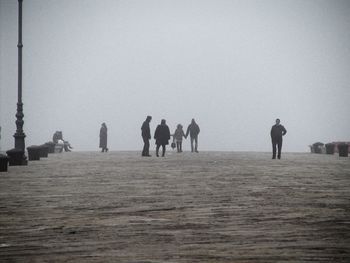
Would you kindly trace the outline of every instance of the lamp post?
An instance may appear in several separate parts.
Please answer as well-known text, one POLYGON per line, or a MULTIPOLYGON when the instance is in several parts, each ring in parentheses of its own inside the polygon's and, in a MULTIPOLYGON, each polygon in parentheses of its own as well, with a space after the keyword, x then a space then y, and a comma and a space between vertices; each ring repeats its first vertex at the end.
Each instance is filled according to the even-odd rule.
POLYGON ((10 165, 27 165, 27 159, 25 155, 25 135, 23 131, 23 127, 24 123, 23 119, 24 115, 23 113, 22 92, 22 50, 23 46, 22 41, 22 6, 23 0, 18 0, 19 5, 18 22, 18 46, 17 44, 18 50, 18 97, 16 119, 16 133, 14 134, 15 142, 15 148, 7 151, 9 157, 9 161, 10 165))

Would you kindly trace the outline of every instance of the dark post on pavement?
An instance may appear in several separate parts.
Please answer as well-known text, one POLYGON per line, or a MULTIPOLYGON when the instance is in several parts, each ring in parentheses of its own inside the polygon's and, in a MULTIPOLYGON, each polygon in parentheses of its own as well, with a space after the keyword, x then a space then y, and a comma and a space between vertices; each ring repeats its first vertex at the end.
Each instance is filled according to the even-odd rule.
POLYGON ((15 148, 7 151, 9 158, 9 165, 27 165, 27 159, 25 155, 25 135, 23 131, 23 127, 24 123, 23 119, 24 115, 23 113, 22 92, 22 50, 23 46, 22 41, 22 6, 23 0, 18 0, 19 5, 18 22, 18 46, 17 44, 18 50, 18 97, 16 119, 16 133, 14 134, 15 142, 15 148))

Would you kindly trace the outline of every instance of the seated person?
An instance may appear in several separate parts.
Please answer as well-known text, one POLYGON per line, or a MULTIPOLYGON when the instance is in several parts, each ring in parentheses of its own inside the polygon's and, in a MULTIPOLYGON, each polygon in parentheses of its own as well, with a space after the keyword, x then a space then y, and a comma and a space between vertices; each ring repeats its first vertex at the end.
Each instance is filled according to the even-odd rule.
POLYGON ((71 150, 69 149, 73 149, 73 148, 68 141, 63 140, 63 136, 62 131, 56 131, 53 136, 53 142, 57 145, 63 145, 63 147, 66 152, 70 152, 71 150))

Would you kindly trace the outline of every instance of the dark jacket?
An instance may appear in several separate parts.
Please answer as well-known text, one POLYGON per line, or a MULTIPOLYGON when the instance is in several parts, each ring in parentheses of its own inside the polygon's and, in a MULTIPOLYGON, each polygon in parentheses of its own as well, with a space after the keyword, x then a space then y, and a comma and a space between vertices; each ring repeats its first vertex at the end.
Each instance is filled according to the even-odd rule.
POLYGON ((200 130, 199 126, 195 123, 191 123, 188 127, 186 133, 186 137, 187 137, 189 133, 191 138, 196 137, 197 137, 200 132, 200 130))
POLYGON ((278 124, 280 125, 275 124, 275 125, 272 126, 270 134, 271 134, 271 138, 274 139, 279 138, 283 138, 281 137, 287 133, 287 132, 283 125, 278 124))
POLYGON ((156 138, 156 145, 165 145, 169 144, 170 135, 170 131, 168 126, 165 124, 160 124, 162 125, 158 125, 155 131, 154 138, 155 140, 156 138))
POLYGON ((142 137, 147 139, 151 139, 150 126, 148 121, 144 121, 142 127, 141 126, 142 133, 142 137))
POLYGON ((106 126, 102 126, 100 130, 100 136, 99 134, 100 138, 99 147, 102 148, 107 148, 107 128, 106 126))

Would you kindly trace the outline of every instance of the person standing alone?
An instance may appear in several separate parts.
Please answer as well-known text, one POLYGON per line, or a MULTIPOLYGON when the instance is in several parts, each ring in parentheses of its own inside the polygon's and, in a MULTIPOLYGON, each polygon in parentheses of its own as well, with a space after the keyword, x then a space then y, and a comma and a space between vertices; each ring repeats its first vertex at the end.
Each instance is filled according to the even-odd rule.
POLYGON ((282 142, 283 140, 282 138, 287 132, 284 126, 280 124, 280 119, 276 119, 276 124, 272 126, 270 134, 271 134, 272 146, 273 153, 272 158, 272 159, 276 159, 276 146, 278 151, 277 156, 278 159, 281 159, 282 142))
POLYGON ((188 135, 190 135, 191 145, 191 152, 195 152, 194 151, 198 153, 198 134, 200 133, 200 129, 198 125, 195 121, 195 119, 192 119, 191 123, 188 127, 187 129, 185 138, 187 138, 188 135), (193 146, 193 141, 195 144, 194 148, 193 146))
POLYGON ((108 152, 107 143, 107 127, 105 123, 102 123, 100 130, 100 136, 99 134, 100 138, 99 147, 102 148, 101 152, 108 152))
POLYGON ((152 118, 151 116, 147 116, 146 120, 143 123, 141 128, 143 141, 144 143, 143 151, 142 152, 142 156, 148 157, 152 156, 149 153, 149 148, 150 146, 149 141, 151 138, 150 127, 150 123, 152 118))

